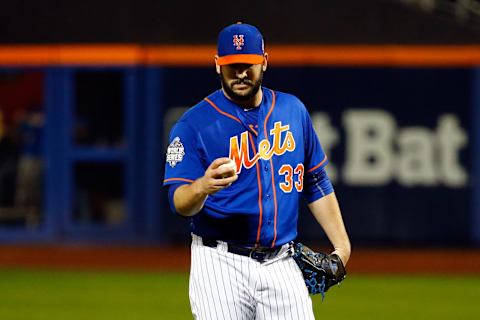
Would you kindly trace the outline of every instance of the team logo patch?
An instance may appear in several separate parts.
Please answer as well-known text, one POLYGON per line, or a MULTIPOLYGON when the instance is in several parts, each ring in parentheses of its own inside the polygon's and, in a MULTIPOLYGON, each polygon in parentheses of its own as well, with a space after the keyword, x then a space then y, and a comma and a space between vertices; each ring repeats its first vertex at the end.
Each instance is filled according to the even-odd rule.
POLYGON ((185 154, 184 147, 182 143, 181 142, 179 137, 175 137, 168 147, 167 149, 166 160, 172 168, 176 166, 177 164, 178 163, 182 161, 185 154))
POLYGON ((244 35, 242 34, 240 35, 234 35, 233 38, 233 45, 235 46, 236 50, 242 50, 244 45, 245 45, 244 39, 244 35))

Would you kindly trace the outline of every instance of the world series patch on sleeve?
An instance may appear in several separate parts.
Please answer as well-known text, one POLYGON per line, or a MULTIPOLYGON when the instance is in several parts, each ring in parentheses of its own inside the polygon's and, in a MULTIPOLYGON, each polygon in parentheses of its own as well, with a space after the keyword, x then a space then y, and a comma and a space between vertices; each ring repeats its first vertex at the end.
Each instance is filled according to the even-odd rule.
POLYGON ((341 282, 346 276, 346 270, 341 260, 338 255, 334 254, 331 255, 320 252, 316 252, 301 243, 295 243, 293 257, 302 272, 307 288, 310 294, 322 294, 322 301, 325 296, 325 292, 332 286, 341 282))

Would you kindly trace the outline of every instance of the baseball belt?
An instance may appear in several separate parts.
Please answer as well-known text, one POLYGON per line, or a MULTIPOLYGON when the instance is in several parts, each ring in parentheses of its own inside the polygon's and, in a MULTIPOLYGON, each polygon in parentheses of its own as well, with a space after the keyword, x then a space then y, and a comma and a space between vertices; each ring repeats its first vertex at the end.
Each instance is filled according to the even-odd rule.
MULTIPOLYGON (((264 262, 268 260, 273 258, 281 251, 282 247, 270 248, 263 247, 257 248, 244 247, 236 245, 230 243, 226 243, 227 247, 227 251, 231 253, 249 257, 259 262, 264 262)), ((208 247, 216 248, 219 242, 214 239, 202 238, 202 244, 208 247)))

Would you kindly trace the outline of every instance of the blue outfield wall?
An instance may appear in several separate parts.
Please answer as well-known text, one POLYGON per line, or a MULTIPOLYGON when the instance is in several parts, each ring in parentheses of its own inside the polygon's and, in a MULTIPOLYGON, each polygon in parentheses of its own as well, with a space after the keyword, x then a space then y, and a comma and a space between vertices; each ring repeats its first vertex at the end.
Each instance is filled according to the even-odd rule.
MULTIPOLYGON (((346 224, 355 245, 468 245, 480 243, 480 169, 480 70, 468 68, 400 68, 272 67, 265 73, 264 86, 294 94, 304 102, 310 112, 319 137, 330 160, 328 169, 339 199, 346 224)), ((15 241, 41 238, 50 241, 79 240, 92 241, 170 243, 189 241, 188 222, 170 212, 162 185, 164 160, 169 128, 183 112, 221 85, 213 67, 164 68, 158 67, 96 69, 68 68, 45 68, 45 108, 47 115, 45 150, 46 175, 44 220, 37 233, 0 227, 0 239, 15 241), (99 150, 95 148, 77 148, 68 137, 72 120, 74 75, 78 70, 95 72, 109 70, 123 75, 123 102, 125 146, 117 150, 99 150), (114 228, 103 225, 78 225, 72 214, 75 189, 72 185, 72 162, 122 163, 124 182, 123 190, 127 213, 125 221, 114 228)), ((310 241, 326 241, 320 229, 303 205, 299 222, 300 238, 310 241)))

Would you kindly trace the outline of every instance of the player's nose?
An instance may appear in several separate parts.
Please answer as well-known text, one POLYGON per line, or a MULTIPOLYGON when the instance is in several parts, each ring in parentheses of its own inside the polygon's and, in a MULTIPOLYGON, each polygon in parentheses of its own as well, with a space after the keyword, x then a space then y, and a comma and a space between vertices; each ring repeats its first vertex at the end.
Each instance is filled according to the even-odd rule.
POLYGON ((247 73, 247 69, 240 69, 242 70, 237 69, 236 73, 236 77, 240 79, 243 79, 247 77, 248 76, 247 73))

